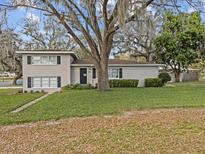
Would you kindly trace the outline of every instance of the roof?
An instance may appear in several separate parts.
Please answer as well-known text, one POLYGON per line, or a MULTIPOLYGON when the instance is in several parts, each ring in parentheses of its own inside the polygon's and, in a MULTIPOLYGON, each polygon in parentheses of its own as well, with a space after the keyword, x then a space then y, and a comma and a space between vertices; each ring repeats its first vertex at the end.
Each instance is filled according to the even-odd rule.
MULTIPOLYGON (((108 63, 110 67, 111 66, 164 66, 164 64, 144 63, 140 63, 136 61, 127 60, 113 59, 109 59, 108 63)), ((91 60, 87 59, 77 59, 70 65, 75 66, 93 66, 93 64, 91 60)))
POLYGON ((24 50, 16 51, 17 54, 43 54, 41 53, 45 54, 43 53, 52 54, 74 54, 74 52, 72 52, 64 50, 52 50, 48 49, 50 50, 24 50))

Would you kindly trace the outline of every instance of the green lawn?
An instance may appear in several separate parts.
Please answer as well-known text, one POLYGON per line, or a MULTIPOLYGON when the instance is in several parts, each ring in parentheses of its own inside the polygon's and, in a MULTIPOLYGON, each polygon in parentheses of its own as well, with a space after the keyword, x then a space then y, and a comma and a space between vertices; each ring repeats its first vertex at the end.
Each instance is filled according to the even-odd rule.
POLYGON ((14 109, 25 104, 26 103, 39 97, 43 94, 39 93, 27 94, 22 94, 18 93, 18 89, 0 89, 0 124, 4 123, 8 116, 12 116, 11 115, 9 112, 14 109))
MULTIPOLYGON (((184 83, 182 84, 175 84, 171 88, 171 86, 160 88, 133 88, 113 89, 107 92, 101 93, 95 90, 72 90, 54 94, 50 96, 24 111, 17 114, 7 114, 0 117, 0 124, 5 124, 26 122, 43 120, 54 119, 58 119, 68 117, 78 117, 95 115, 114 114, 118 113, 125 110, 142 109, 150 108, 193 107, 205 107, 205 83, 184 83)), ((22 103, 28 101, 25 99, 30 99, 33 94, 28 94, 23 97, 18 98, 18 101, 22 103)), ((15 100, 17 96, 13 97, 13 95, 10 99, 12 105, 12 99, 15 100)))

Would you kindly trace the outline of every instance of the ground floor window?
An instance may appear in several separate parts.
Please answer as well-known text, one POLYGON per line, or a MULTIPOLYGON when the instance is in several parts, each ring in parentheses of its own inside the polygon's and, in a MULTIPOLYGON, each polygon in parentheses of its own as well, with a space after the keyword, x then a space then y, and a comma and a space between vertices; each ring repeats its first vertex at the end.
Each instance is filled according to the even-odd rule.
POLYGON ((122 68, 110 67, 108 69, 108 75, 109 79, 117 79, 122 78, 122 68))
MULTIPOLYGON (((119 79, 123 77, 123 73, 122 68, 114 67, 109 67, 108 70, 108 75, 109 79, 119 79)), ((96 79, 96 68, 93 68, 92 71, 92 78, 95 79, 96 79)))
POLYGON ((31 88, 56 88, 61 84, 57 83, 60 81, 58 81, 60 77, 31 77, 31 79, 29 80, 31 83, 31 88))
POLYGON ((41 86, 41 78, 39 77, 36 77, 32 78, 32 87, 36 88, 40 88, 41 86))

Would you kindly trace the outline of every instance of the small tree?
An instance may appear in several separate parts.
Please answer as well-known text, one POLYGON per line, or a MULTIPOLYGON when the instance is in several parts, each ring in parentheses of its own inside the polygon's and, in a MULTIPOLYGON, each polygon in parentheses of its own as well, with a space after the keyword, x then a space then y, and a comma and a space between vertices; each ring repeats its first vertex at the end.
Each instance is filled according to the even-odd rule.
POLYGON ((199 13, 195 12, 188 14, 182 13, 184 14, 175 15, 171 12, 167 12, 165 16, 164 23, 163 23, 161 35, 157 38, 156 37, 155 43, 156 51, 155 49, 156 59, 158 62, 167 64, 174 71, 176 82, 180 82, 180 74, 182 70, 186 70, 192 63, 196 62, 200 54, 201 48, 203 45, 203 41, 205 37, 205 30, 204 26, 201 21, 201 19, 199 13))

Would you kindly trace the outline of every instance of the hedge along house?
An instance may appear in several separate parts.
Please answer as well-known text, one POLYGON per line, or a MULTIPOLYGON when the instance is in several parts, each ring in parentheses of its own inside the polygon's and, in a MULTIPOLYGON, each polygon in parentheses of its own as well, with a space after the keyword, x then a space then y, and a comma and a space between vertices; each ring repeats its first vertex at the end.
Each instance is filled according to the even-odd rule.
MULTIPOLYGON (((92 84, 94 87, 97 83, 97 78, 96 69, 93 64, 89 60, 85 59, 78 59, 74 53, 74 52, 50 50, 38 50, 34 51, 17 51, 18 54, 22 54, 23 65, 23 90, 26 91, 32 91, 30 90, 37 91, 41 90, 48 91, 55 91, 60 90, 60 88, 69 84, 92 84)), ((144 80, 147 78, 154 78, 158 77, 159 71, 159 67, 165 66, 161 64, 140 64, 135 61, 120 60, 114 59, 109 59, 109 69, 108 73, 109 75, 109 79, 139 79, 139 87, 144 87, 144 80)))

